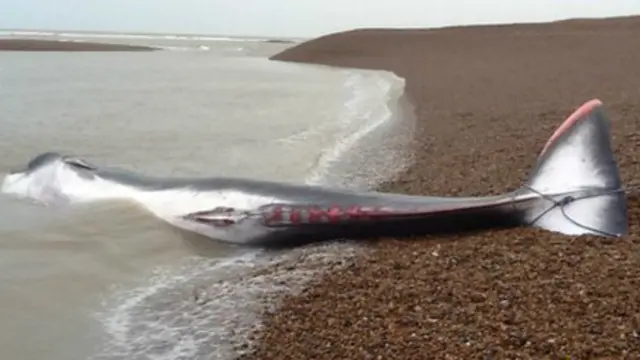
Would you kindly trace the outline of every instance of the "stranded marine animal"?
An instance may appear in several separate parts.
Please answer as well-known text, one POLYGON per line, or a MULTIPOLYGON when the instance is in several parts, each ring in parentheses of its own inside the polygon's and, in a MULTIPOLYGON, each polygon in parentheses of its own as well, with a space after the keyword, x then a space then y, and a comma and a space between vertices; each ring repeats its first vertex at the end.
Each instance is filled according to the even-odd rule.
POLYGON ((337 189, 234 178, 174 178, 150 177, 123 170, 98 167, 79 158, 52 153, 41 154, 32 160, 24 170, 7 175, 2 185, 3 192, 33 199, 48 204, 71 203, 111 199, 128 199, 137 202, 157 216, 178 227, 215 239, 236 244, 265 245, 288 244, 337 238, 359 238, 431 233, 444 231, 453 232, 475 229, 516 226, 534 226, 566 234, 593 234, 605 236, 622 236, 628 231, 627 204, 618 169, 611 147, 608 119, 599 100, 591 100, 580 107, 553 134, 544 147, 527 181, 520 189, 497 196, 479 197, 433 197, 374 192, 355 192, 337 189))

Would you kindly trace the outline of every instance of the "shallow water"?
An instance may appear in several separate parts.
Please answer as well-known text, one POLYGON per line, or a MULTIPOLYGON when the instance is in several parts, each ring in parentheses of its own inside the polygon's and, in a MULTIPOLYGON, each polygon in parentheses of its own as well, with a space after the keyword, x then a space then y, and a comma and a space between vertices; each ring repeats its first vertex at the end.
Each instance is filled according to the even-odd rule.
MULTIPOLYGON (((285 48, 282 44, 207 41, 205 52, 193 38, 179 45, 200 50, 134 53, 0 53, 0 174, 22 167, 36 154, 50 150, 82 156, 94 164, 122 167, 144 173, 169 176, 247 176, 273 180, 367 188, 389 176, 402 163, 401 145, 409 137, 410 129, 394 120, 394 101, 402 92, 403 82, 390 74, 366 71, 341 70, 268 61, 264 56, 285 48), (353 156, 367 135, 375 135, 377 145, 363 147, 371 156, 353 156), (386 144, 382 132, 396 136, 386 144)), ((0 194, 0 345, 4 357, 15 359, 64 359, 229 358, 233 342, 242 340, 241 331, 257 324, 258 299, 277 288, 276 278, 288 278, 288 288, 309 274, 292 271, 267 276, 248 276, 255 270, 307 250, 314 256, 348 256, 354 248, 325 246, 286 254, 261 252, 230 246, 179 231, 130 203, 106 203, 63 208, 50 208, 0 194)), ((175 38, 166 46, 177 47, 175 38)))

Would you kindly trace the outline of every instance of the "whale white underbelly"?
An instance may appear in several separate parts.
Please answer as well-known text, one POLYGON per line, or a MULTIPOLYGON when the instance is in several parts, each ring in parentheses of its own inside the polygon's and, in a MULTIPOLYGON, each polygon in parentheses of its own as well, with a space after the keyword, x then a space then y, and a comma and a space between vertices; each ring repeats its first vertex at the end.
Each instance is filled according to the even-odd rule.
POLYGON ((239 211, 251 211, 275 201, 273 197, 245 193, 237 190, 196 189, 188 186, 163 189, 149 189, 95 176, 87 177, 72 171, 54 167, 28 173, 19 173, 6 175, 2 183, 2 192, 50 206, 60 206, 107 201, 132 201, 155 216, 174 226, 206 236, 228 242, 239 243, 263 234, 266 230, 251 220, 239 222, 232 226, 218 227, 186 220, 184 216, 192 213, 210 210, 221 207, 235 209, 239 211))

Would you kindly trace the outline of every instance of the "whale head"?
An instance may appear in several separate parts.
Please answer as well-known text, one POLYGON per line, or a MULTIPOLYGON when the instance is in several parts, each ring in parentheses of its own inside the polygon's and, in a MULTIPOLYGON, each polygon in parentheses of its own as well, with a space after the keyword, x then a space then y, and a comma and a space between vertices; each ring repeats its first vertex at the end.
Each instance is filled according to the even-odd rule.
POLYGON ((79 157, 68 156, 53 152, 45 152, 34 157, 24 168, 17 171, 13 171, 6 175, 2 183, 1 189, 3 193, 9 194, 47 204, 66 203, 72 201, 69 190, 74 189, 81 189, 87 182, 91 182, 96 176, 92 173, 97 169, 79 157))

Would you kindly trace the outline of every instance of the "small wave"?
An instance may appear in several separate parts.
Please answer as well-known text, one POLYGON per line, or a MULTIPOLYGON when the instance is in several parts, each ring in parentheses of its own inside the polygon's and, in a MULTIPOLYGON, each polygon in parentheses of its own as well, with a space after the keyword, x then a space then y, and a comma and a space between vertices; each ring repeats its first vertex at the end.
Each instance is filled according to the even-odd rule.
POLYGON ((35 31, 0 31, 0 36, 33 36, 48 37, 52 37, 57 36, 57 33, 53 32, 35 31))
POLYGON ((200 46, 155 46, 157 47, 164 50, 171 51, 201 51, 209 51, 211 47, 203 45, 198 45, 200 46))
POLYGON ((138 34, 116 33, 67 32, 41 31, 17 30, 13 31, 0 31, 0 36, 12 36, 19 37, 30 36, 41 37, 84 38, 102 38, 125 39, 171 40, 192 41, 227 42, 248 42, 291 43, 295 40, 272 38, 238 37, 224 36, 202 35, 187 35, 165 34, 138 34))
MULTIPOLYGON (((194 261, 179 268, 163 269, 157 269, 151 273, 149 284, 130 290, 121 290, 109 301, 115 304, 108 312, 98 314, 110 339, 107 346, 100 354, 96 355, 93 359, 115 359, 126 358, 131 359, 144 358, 151 354, 161 355, 165 358, 170 359, 193 358, 197 349, 192 335, 180 336, 181 329, 171 326, 171 321, 167 324, 167 315, 172 318, 186 314, 180 309, 171 309, 174 307, 189 306, 188 299, 179 299, 177 303, 172 306, 166 303, 161 305, 154 304, 151 300, 162 294, 175 295, 176 288, 180 287, 197 276, 199 272, 194 269, 194 261)), ((214 265, 212 269, 220 269, 234 264, 240 267, 248 263, 252 256, 247 259, 242 257, 226 260, 214 265)))
POLYGON ((257 251, 221 261, 202 259, 193 259, 179 268, 157 270, 151 277, 151 284, 131 290, 121 289, 106 304, 115 304, 106 312, 98 314, 99 320, 103 323, 109 337, 108 345, 92 360, 131 359, 228 359, 250 349, 250 333, 260 325, 260 315, 266 311, 274 311, 279 296, 302 290, 308 281, 329 262, 337 266, 345 265, 356 252, 356 248, 332 244, 299 249, 286 254, 270 254, 257 251), (305 262, 305 267, 292 267, 291 262, 305 262), (240 349, 237 344, 249 344, 248 348, 240 349))
POLYGON ((345 103, 344 109, 339 116, 342 120, 343 131, 334 144, 323 151, 317 161, 315 166, 306 179, 307 184, 326 185, 327 183, 354 188, 369 188, 386 179, 401 164, 394 162, 385 164, 385 171, 381 170, 374 178, 373 174, 365 174, 359 184, 354 184, 354 178, 343 173, 333 174, 335 166, 342 161, 348 153, 358 147, 363 139, 386 123, 396 120, 405 120, 396 105, 404 96, 405 80, 391 73, 379 71, 364 71, 358 70, 351 75, 345 83, 351 94, 351 98, 345 103), (386 171, 388 176, 384 176, 386 171))

